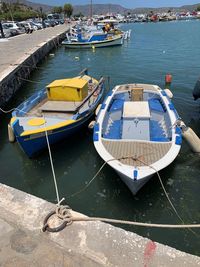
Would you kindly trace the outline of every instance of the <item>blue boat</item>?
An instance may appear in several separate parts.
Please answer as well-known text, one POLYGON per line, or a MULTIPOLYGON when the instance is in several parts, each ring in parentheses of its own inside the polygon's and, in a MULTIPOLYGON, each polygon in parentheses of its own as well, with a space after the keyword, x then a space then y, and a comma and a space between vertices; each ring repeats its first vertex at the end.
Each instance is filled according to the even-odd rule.
POLYGON ((93 115, 95 110, 102 99, 105 87, 103 77, 98 81, 90 76, 88 76, 85 70, 81 75, 73 78, 64 79, 60 80, 56 80, 51 83, 44 89, 36 93, 23 103, 12 113, 12 117, 8 126, 10 142, 16 139, 20 146, 29 157, 32 157, 47 147, 47 134, 48 136, 49 144, 53 144, 65 139, 82 129, 83 126, 87 124, 93 115))
POLYGON ((106 47, 122 45, 123 43, 123 38, 122 34, 114 35, 115 34, 110 34, 99 31, 96 31, 85 34, 79 31, 75 37, 75 35, 71 36, 67 36, 66 40, 63 41, 62 44, 63 45, 68 48, 76 49, 80 49, 95 48, 106 47))

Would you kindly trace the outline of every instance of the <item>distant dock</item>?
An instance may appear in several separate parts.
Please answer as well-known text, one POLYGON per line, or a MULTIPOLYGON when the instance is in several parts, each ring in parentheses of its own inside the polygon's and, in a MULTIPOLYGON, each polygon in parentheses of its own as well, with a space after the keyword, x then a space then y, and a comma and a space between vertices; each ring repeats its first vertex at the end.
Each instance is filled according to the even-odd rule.
POLYGON ((42 30, 35 31, 31 34, 26 34, 20 35, 7 39, 0 39, 0 49, 1 53, 0 58, 0 107, 4 106, 12 97, 17 90, 21 87, 24 82, 23 79, 27 79, 29 77, 32 70, 35 69, 37 63, 41 61, 45 56, 47 56, 52 49, 56 48, 65 37, 65 35, 69 28, 69 25, 63 24, 65 25, 59 25, 54 27, 46 28, 42 30))

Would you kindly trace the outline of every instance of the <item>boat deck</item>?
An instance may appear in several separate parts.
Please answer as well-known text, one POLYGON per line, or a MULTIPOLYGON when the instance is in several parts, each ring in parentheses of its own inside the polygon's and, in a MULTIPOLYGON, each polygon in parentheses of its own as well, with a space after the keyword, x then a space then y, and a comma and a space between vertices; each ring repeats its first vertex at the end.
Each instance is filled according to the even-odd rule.
MULTIPOLYGON (((45 99, 39 103, 35 106, 28 112, 26 116, 30 117, 31 116, 42 117, 43 115, 47 116, 51 116, 59 118, 63 118, 67 119, 77 112, 76 110, 77 108, 81 103, 82 102, 58 101, 54 101, 46 99, 45 99)), ((83 112, 89 108, 90 104, 94 103, 96 100, 96 96, 91 96, 90 100, 88 101, 81 107, 79 111, 82 112, 83 112)))
POLYGON ((145 84, 139 84, 136 83, 132 84, 126 84, 118 86, 117 92, 118 91, 119 92, 123 92, 140 88, 143 88, 144 90, 148 90, 157 92, 159 87, 155 85, 145 84))
POLYGON ((122 163, 131 166, 135 166, 135 167, 151 165, 160 159, 165 156, 165 155, 170 149, 172 145, 172 142, 154 142, 156 143, 150 142, 129 141, 115 140, 109 140, 102 138, 102 142, 105 148, 113 157, 114 158, 118 159, 122 163))

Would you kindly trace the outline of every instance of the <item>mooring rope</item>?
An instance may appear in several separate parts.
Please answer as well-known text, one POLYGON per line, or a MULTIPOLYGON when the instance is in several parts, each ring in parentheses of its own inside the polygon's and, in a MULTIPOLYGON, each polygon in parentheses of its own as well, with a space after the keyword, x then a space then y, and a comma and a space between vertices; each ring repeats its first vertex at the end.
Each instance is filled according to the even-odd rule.
MULTIPOLYGON (((27 79, 23 78, 19 76, 16 77, 24 81, 32 83, 44 85, 43 84, 42 82, 39 82, 27 79)), ((47 85, 47 84, 46 83, 46 85, 47 85)))
POLYGON ((156 172, 159 179, 161 185, 166 197, 175 213, 176 213, 177 217, 183 222, 182 218, 181 218, 172 202, 170 199, 168 194, 165 188, 159 173, 153 166, 148 164, 142 160, 138 158, 135 160, 137 160, 147 166, 151 168, 156 172))
POLYGON ((19 109, 15 108, 13 108, 9 110, 4 110, 1 108, 0 107, 0 111, 6 114, 13 112, 15 110, 21 111, 19 109))
MULTIPOLYGON (((49 142, 48 134, 47 130, 46 121, 44 113, 41 115, 43 116, 45 128, 44 129, 47 143, 48 153, 49 151, 49 156, 51 167, 53 177, 54 181, 55 188, 57 201, 57 206, 60 206, 60 203, 65 199, 63 198, 60 200, 58 189, 56 175, 55 176, 55 171, 53 162, 51 150, 49 142)), ((16 110, 23 113, 28 114, 28 112, 24 112, 24 111, 17 108, 13 108, 9 110, 3 110, 1 107, 0 110, 1 111, 6 114, 14 111, 15 110, 16 110)))
POLYGON ((15 63, 16 64, 10 64, 10 66, 21 66, 25 68, 33 68, 37 69, 46 70, 46 68, 40 67, 39 68, 36 64, 34 65, 26 65, 23 63, 19 64, 15 63))
POLYGON ((52 156, 51 149, 50 147, 48 135, 46 126, 46 122, 44 114, 43 113, 43 117, 45 126, 45 133, 47 144, 49 155, 49 156, 51 167, 53 177, 56 194, 57 200, 57 205, 59 206, 61 202, 60 201, 59 193, 58 191, 57 180, 56 178, 54 166, 52 156))
MULTIPOLYGON (((88 183, 88 184, 78 191, 69 196, 68 198, 73 197, 86 190, 89 186, 95 179, 102 170, 107 163, 111 161, 126 159, 133 159, 135 162, 138 161, 147 166, 148 166, 153 169, 156 173, 159 179, 161 186, 170 205, 174 211, 177 216, 183 224, 181 225, 177 225, 159 224, 153 224, 136 222, 112 219, 95 217, 88 217, 84 220, 89 221, 101 221, 115 223, 127 224, 131 225, 140 226, 154 227, 169 228, 187 228, 195 235, 198 236, 193 230, 188 228, 197 228, 200 227, 200 225, 186 225, 181 217, 170 199, 168 194, 165 188, 160 175, 158 171, 153 166, 149 165, 137 157, 138 158, 131 156, 126 156, 116 159, 111 159, 107 161, 105 161, 96 173, 88 183)), ((79 221, 79 218, 81 221, 85 219, 83 219, 79 217, 72 217, 73 222, 74 221, 79 221)))
POLYGON ((145 223, 133 221, 122 220, 105 218, 101 217, 83 217, 73 216, 72 215, 71 220, 75 222, 82 221, 101 221, 111 223, 122 224, 126 224, 130 225, 147 227, 162 228, 172 228, 177 229, 194 228, 200 228, 200 224, 183 224, 179 225, 175 224, 161 224, 149 223, 145 223))
MULTIPOLYGON (((168 224, 158 224, 146 223, 130 221, 113 219, 97 217, 84 217, 72 216, 69 211, 69 207, 60 205, 64 198, 60 199, 55 171, 52 156, 51 150, 49 142, 47 129, 45 117, 43 113, 43 117, 45 124, 45 133, 47 144, 52 173, 53 177, 57 200, 57 207, 60 207, 55 212, 51 212, 47 217, 50 218, 54 214, 63 219, 64 223, 60 226, 54 229, 52 232, 60 231, 64 227, 71 224, 72 222, 79 221, 101 221, 111 223, 121 224, 125 224, 137 226, 151 227, 158 228, 166 228, 183 229, 188 228, 191 232, 197 236, 198 235, 189 228, 200 228, 200 224, 184 224, 183 220, 178 213, 175 207, 169 197, 167 193, 159 173, 153 166, 149 165, 143 161, 138 157, 136 158, 132 156, 122 157, 118 159, 111 159, 103 163, 102 165, 86 186, 80 190, 68 197, 69 198, 74 196, 84 191, 91 184, 101 171, 108 162, 118 160, 130 158, 135 161, 139 161, 145 165, 153 169, 157 174, 163 190, 170 204, 177 216, 182 222, 182 225, 168 224)), ((9 113, 15 110, 21 111, 20 109, 14 108, 6 111, 1 108, 0 109, 3 113, 9 113)), ((51 229, 46 221, 46 223, 43 227, 43 231, 47 230, 51 231, 51 229)))

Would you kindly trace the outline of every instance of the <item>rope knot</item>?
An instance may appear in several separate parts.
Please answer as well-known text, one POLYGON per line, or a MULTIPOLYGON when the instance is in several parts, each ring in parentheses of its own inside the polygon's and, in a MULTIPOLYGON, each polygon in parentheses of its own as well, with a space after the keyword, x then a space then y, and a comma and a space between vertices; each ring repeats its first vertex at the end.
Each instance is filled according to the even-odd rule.
POLYGON ((46 216, 44 220, 43 225, 42 231, 45 232, 45 231, 54 232, 58 232, 62 230, 67 226, 71 225, 73 221, 72 219, 72 215, 70 211, 70 207, 68 206, 58 205, 56 209, 57 210, 52 211, 46 216), (55 227, 50 227, 49 224, 49 220, 52 216, 57 217, 60 221, 61 219, 61 223, 59 226, 55 227))
POLYGON ((58 206, 56 209, 56 214, 58 218, 63 220, 67 222, 67 226, 68 225, 72 224, 73 220, 72 222, 72 215, 70 211, 70 207, 66 205, 65 206, 61 205, 62 206, 58 206))

